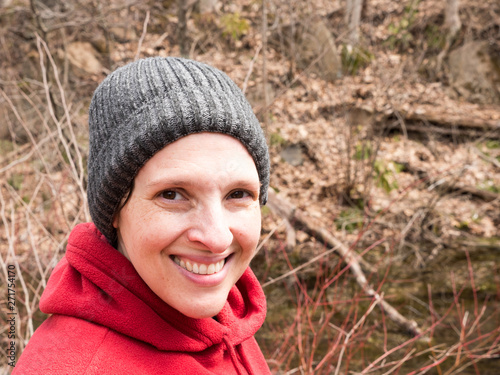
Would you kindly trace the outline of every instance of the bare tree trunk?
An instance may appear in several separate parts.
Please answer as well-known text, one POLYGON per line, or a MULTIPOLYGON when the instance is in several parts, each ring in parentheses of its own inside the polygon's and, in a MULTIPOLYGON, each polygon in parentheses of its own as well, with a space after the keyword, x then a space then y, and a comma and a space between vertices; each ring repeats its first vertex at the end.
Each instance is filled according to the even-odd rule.
POLYGON ((178 40, 180 51, 181 57, 188 57, 189 49, 187 43, 187 20, 188 2, 183 0, 177 0, 178 10, 178 28, 177 32, 178 40))
POLYGON ((348 26, 349 25, 352 12, 354 0, 346 0, 346 5, 345 18, 345 22, 348 26))
POLYGON ((436 71, 438 75, 441 70, 443 60, 446 56, 451 46, 453 40, 456 34, 461 28, 461 22, 459 16, 459 4, 460 0, 446 0, 445 14, 445 18, 444 25, 447 30, 445 45, 443 49, 439 54, 437 59, 436 71))
POLYGON ((349 42, 353 45, 358 44, 359 40, 359 27, 361 15, 363 0, 347 0, 346 7, 346 21, 348 25, 348 29, 349 31, 348 36, 349 42))
POLYGON ((460 0, 447 0, 445 11, 445 19, 444 24, 448 32, 449 38, 453 38, 461 27, 461 22, 459 16, 459 6, 460 0))
POLYGON ((268 134, 269 125, 268 127, 269 119, 269 97, 267 87, 267 79, 268 81, 267 72, 267 1, 263 0, 262 7, 262 46, 263 68, 263 85, 262 85, 264 92, 264 109, 263 113, 264 119, 264 131, 267 138, 268 134))

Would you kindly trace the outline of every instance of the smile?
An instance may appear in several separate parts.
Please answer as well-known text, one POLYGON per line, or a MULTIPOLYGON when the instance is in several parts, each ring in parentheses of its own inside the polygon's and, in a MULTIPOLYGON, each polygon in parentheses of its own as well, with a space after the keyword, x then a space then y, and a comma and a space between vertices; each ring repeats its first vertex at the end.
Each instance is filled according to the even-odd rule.
POLYGON ((185 261, 181 259, 174 255, 173 259, 176 264, 190 272, 197 274, 206 275, 210 275, 219 272, 223 268, 225 263, 225 259, 215 263, 208 264, 198 263, 191 261, 185 261))

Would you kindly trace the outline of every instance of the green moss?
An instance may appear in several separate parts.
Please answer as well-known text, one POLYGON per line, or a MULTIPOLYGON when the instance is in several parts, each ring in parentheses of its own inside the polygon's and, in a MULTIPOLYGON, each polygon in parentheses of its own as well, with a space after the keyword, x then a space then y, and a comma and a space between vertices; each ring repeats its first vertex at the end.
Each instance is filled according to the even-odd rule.
POLYGON ((362 211, 357 208, 350 208, 341 211, 339 215, 335 220, 335 224, 338 230, 345 230, 350 233, 351 233, 358 229, 362 228, 363 224, 363 218, 362 211))
POLYGON ((248 20, 244 18, 238 13, 230 13, 224 14, 221 18, 222 32, 223 36, 227 37, 231 37, 234 41, 241 39, 241 37, 247 33, 250 28, 248 20))
POLYGON ((366 160, 370 158, 373 152, 370 140, 366 142, 358 142, 355 146, 355 150, 354 159, 357 160, 366 160))
POLYGON ((410 45, 414 38, 410 30, 414 23, 418 12, 418 5, 420 0, 414 0, 407 6, 405 8, 403 17, 399 21, 389 24, 388 29, 390 36, 387 38, 386 43, 391 49, 399 49, 400 51, 404 51, 408 49, 410 45))
POLYGON ((342 66, 344 74, 353 75, 357 73, 359 69, 366 67, 373 59, 374 61, 374 56, 369 50, 344 44, 341 50, 341 56, 342 66))
POLYGON ((499 149, 500 147, 500 141, 496 140, 489 140, 485 142, 485 146, 489 149, 499 149))
POLYGON ((14 146, 12 142, 8 140, 0 139, 0 152, 1 154, 5 154, 14 150, 14 146))
POLYGON ((395 162, 391 162, 387 163, 382 160, 376 160, 374 164, 374 177, 376 181, 378 186, 382 188, 388 193, 393 190, 399 187, 396 179, 396 175, 404 169, 403 165, 395 162))
POLYGON ((271 147, 276 146, 280 147, 285 145, 286 144, 286 140, 282 137, 279 131, 277 132, 275 132, 270 135, 270 141, 269 139, 270 145, 271 147))
POLYGON ((494 184, 495 183, 491 180, 488 180, 483 182, 477 187, 481 190, 483 190, 498 194, 500 194, 500 187, 494 184))
POLYGON ((427 44, 429 48, 439 50, 443 49, 446 41, 446 34, 442 32, 439 26, 435 24, 428 24, 425 29, 424 33, 426 38, 427 44))
POLYGON ((8 184, 12 186, 16 191, 19 191, 21 188, 24 181, 24 175, 20 174, 14 174, 7 180, 8 184))
POLYGON ((271 212, 270 208, 266 206, 262 206, 261 209, 261 214, 262 216, 266 216, 270 214, 271 212))

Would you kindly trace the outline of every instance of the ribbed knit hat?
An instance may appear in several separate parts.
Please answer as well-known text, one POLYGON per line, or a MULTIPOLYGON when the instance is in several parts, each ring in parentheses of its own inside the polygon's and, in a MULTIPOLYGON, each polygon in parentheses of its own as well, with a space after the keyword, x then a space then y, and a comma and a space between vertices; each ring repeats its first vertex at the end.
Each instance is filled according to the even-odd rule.
POLYGON ((88 200, 91 216, 96 226, 112 244, 116 244, 116 231, 112 224, 113 217, 126 193, 130 190, 134 179, 139 170, 154 154, 181 137, 200 132, 215 132, 229 135, 239 140, 246 148, 254 160, 261 184, 260 203, 265 204, 267 200, 267 190, 269 183, 269 156, 265 137, 258 121, 242 92, 226 74, 208 65, 181 58, 161 58, 157 57, 135 61, 111 73, 97 88, 92 99, 89 110, 88 200))

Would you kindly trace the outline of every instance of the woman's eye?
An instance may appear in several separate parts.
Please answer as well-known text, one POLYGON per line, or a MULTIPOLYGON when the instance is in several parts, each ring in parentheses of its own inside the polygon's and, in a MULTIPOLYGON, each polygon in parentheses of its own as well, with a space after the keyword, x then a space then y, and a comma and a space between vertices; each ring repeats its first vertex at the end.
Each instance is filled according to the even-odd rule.
POLYGON ((166 190, 162 192, 161 191, 160 195, 163 199, 170 200, 177 200, 182 199, 182 195, 179 193, 173 190, 166 190))
POLYGON ((238 190, 233 192, 229 195, 229 198, 234 199, 241 199, 250 196, 250 193, 246 191, 242 190, 238 190))

